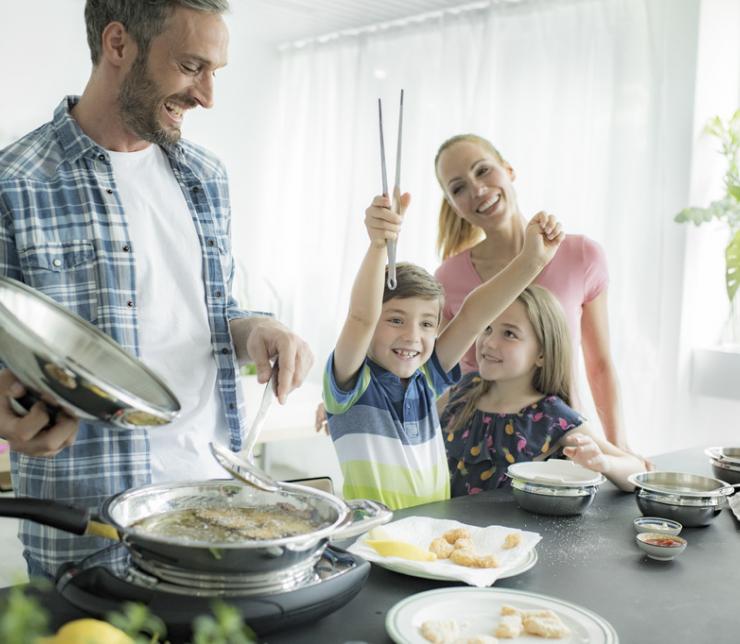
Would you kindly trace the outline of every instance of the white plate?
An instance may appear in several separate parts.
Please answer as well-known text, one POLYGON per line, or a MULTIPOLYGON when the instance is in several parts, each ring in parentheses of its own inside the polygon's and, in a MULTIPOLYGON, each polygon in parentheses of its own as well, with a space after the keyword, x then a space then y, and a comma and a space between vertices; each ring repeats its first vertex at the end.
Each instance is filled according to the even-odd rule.
POLYGON ((569 460, 554 459, 540 462, 529 461, 514 463, 508 467, 507 474, 511 477, 522 479, 526 481, 547 483, 556 486, 582 486, 599 485, 606 480, 602 475, 579 465, 569 460))
POLYGON ((526 610, 538 610, 549 609, 554 611, 571 632, 569 637, 556 640, 544 640, 540 637, 523 635, 515 639, 516 644, 554 642, 561 644, 617 644, 619 640, 616 631, 607 621, 595 613, 579 606, 553 597, 521 591, 504 589, 463 587, 436 590, 418 593, 399 602, 391 608, 386 619, 386 632, 396 644, 430 644, 420 633, 421 624, 428 620, 456 619, 461 625, 461 638, 482 634, 492 635, 499 621, 501 606, 505 604, 526 610))
MULTIPOLYGON (((426 579, 448 581, 455 581, 448 576, 439 575, 426 571, 422 571, 412 567, 402 561, 395 559, 393 560, 388 559, 372 561, 375 565, 395 572, 426 579)), ((538 558, 537 551, 531 548, 521 560, 514 563, 501 572, 497 579, 502 579, 514 576, 530 570, 537 562, 538 558)))

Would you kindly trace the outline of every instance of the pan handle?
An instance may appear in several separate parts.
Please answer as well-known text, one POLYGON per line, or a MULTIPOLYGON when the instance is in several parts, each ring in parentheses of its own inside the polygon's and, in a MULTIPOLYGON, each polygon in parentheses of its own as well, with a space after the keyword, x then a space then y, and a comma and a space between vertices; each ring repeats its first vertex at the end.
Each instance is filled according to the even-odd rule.
POLYGON ((372 500, 362 499, 355 499, 345 501, 351 510, 350 522, 339 528, 329 536, 330 541, 338 541, 356 537, 375 527, 385 524, 391 520, 393 513, 388 507, 381 503, 372 500))
POLYGON ((80 535, 85 534, 90 520, 91 511, 86 508, 68 505, 52 500, 23 497, 0 498, 0 517, 11 517, 29 520, 68 532, 80 535))

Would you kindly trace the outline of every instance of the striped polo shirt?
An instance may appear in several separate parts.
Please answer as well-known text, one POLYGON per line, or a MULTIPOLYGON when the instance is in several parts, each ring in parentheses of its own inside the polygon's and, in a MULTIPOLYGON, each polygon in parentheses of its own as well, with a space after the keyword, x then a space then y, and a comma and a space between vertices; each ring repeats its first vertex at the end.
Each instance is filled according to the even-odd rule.
POLYGON ((323 392, 330 432, 340 463, 344 479, 343 494, 345 498, 365 498, 380 501, 392 509, 397 509, 450 498, 449 474, 435 401, 448 388, 460 379, 460 366, 445 374, 435 354, 407 380, 406 387, 400 378, 369 359, 360 368, 354 387, 347 392, 339 388, 334 377, 333 352, 326 365, 323 392))

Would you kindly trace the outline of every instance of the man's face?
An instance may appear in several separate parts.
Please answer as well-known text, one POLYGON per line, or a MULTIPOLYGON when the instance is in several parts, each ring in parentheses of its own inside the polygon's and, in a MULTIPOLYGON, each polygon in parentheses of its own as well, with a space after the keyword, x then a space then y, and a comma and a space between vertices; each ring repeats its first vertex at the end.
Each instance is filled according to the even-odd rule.
POLYGON ((221 15, 177 8, 166 21, 164 31, 151 41, 148 54, 135 60, 122 84, 119 96, 119 105, 123 121, 130 130, 142 139, 156 144, 165 145, 176 143, 180 138, 184 113, 187 109, 198 106, 209 108, 213 106, 213 80, 216 71, 227 63, 228 32, 221 15))

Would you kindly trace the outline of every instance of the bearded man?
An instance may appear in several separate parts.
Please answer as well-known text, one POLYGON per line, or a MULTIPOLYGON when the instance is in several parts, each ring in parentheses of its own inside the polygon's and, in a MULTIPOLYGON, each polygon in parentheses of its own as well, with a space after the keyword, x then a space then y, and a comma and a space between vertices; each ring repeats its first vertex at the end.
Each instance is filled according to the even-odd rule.
MULTIPOLYGON (((26 393, 9 369, 0 370, 0 436, 10 442, 13 484, 17 495, 52 499, 96 509, 107 496, 146 483, 225 476, 206 448, 212 440, 240 449, 245 419, 237 372, 238 362, 255 361, 261 383, 270 376, 270 361, 279 358, 278 396, 281 401, 302 382, 313 360, 306 343, 277 321, 239 309, 231 294, 233 271, 230 238, 230 208, 226 173, 220 162, 206 150, 181 139, 181 128, 188 109, 213 106, 215 72, 227 63, 228 31, 223 19, 228 0, 86 0, 85 16, 93 69, 82 97, 66 96, 47 123, 0 152, 0 274, 22 281, 92 322, 163 377, 180 401, 183 412, 173 424, 148 432, 144 430, 123 432, 85 423, 60 412, 51 428, 48 409, 38 401, 26 416, 15 415, 8 400, 26 393)), ((76 561, 108 544, 98 539, 74 536, 23 520, 20 531, 30 575, 51 576, 65 561, 76 561)))

